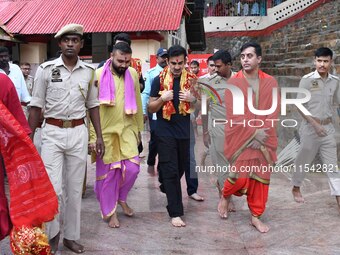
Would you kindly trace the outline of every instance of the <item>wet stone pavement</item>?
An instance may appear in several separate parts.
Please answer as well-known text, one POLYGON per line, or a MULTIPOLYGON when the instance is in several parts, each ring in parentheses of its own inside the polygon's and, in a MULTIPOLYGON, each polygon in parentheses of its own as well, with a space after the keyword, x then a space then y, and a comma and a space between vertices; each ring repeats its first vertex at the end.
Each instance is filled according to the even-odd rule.
MULTIPOLYGON (((265 234, 259 234, 250 224, 250 216, 245 197, 234 197, 233 201, 237 211, 230 214, 227 220, 221 220, 217 213, 218 193, 214 185, 215 176, 207 173, 199 173, 199 194, 205 197, 205 202, 197 202, 189 198, 186 193, 185 178, 182 179, 182 189, 185 214, 183 218, 187 225, 184 229, 172 227, 166 209, 166 196, 159 191, 157 175, 153 176, 147 173, 146 156, 142 160, 140 173, 136 182, 128 197, 128 204, 135 210, 135 216, 130 218, 123 215, 121 208, 117 208, 120 222, 120 229, 112 229, 101 219, 99 208, 93 189, 95 174, 95 169, 93 165, 89 165, 88 170, 87 189, 82 204, 82 210, 81 243, 87 248, 85 254, 102 255, 151 254, 222 254, 240 255, 291 254, 340 254, 340 218, 337 208, 335 198, 330 196, 326 175, 316 174, 308 174, 302 190, 305 196, 306 203, 298 204, 292 199, 289 174, 283 173, 273 173, 267 209, 262 219, 271 227, 270 231, 265 234)), ((0 254, 11 254, 8 244, 8 238, 0 243, 0 254)), ((200 136, 197 140, 196 153, 196 159, 199 164, 203 147, 200 136)), ((66 249, 60 244, 60 254, 74 254, 66 249)), ((149 139, 145 132, 143 140, 149 139)), ((210 162, 209 155, 206 162, 210 162)), ((148 143, 144 142, 145 148, 148 143)))

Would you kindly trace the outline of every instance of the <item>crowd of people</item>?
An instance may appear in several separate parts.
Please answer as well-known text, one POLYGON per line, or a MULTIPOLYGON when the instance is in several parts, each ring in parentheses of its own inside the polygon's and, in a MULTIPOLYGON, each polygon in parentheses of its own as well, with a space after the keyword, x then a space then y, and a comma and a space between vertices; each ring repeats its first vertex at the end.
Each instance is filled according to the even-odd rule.
POLYGON ((267 8, 271 8, 280 4, 286 0, 246 0, 218 0, 216 1, 211 1, 207 2, 205 13, 205 17, 212 16, 263 16, 267 15, 267 8))
MULTIPOLYGON (((9 50, 0 46, 0 67, 1 71, 0 110, 2 115, 15 119, 7 124, 0 117, 0 132, 8 137, 16 136, 22 143, 12 145, 13 141, 2 136, 3 143, 15 152, 26 146, 41 164, 36 168, 48 177, 42 185, 51 204, 50 210, 37 219, 30 217, 28 224, 34 227, 46 223, 46 232, 52 255, 57 252, 62 231, 63 245, 75 253, 83 253, 85 248, 80 242, 81 204, 88 152, 96 166, 95 192, 99 205, 98 210, 109 228, 120 228, 117 208, 119 204, 126 216, 133 217, 135 212, 127 203, 128 195, 140 173, 141 134, 145 122, 149 122, 150 128, 149 154, 147 159, 148 173, 159 177, 160 189, 166 196, 168 213, 173 227, 185 227, 181 182, 182 176, 185 175, 188 196, 198 202, 204 202, 204 197, 198 193, 198 175, 196 170, 195 141, 199 138, 196 120, 205 98, 208 106, 206 114, 202 114, 202 135, 206 155, 210 154, 212 165, 233 166, 235 171, 219 173, 216 177, 216 185, 220 199, 216 209, 222 219, 228 218, 228 213, 235 210, 231 197, 246 195, 252 225, 261 233, 269 232, 269 226, 260 219, 266 209, 270 180, 270 172, 263 169, 276 163, 278 143, 277 127, 266 120, 279 119, 279 106, 266 116, 252 111, 247 100, 243 100, 244 115, 235 113, 234 87, 245 99, 252 98, 255 109, 270 109, 273 101, 280 101, 280 93, 274 99, 271 92, 279 87, 276 80, 261 70, 262 54, 261 46, 255 42, 245 43, 240 49, 241 70, 235 73, 232 69, 232 57, 227 50, 218 50, 207 59, 208 73, 198 77, 200 65, 198 61, 187 62, 187 50, 179 45, 158 49, 156 53, 157 65, 146 72, 142 83, 140 70, 133 65, 131 41, 126 33, 119 34, 114 41, 110 58, 106 60, 97 68, 80 60, 78 55, 83 45, 83 26, 78 24, 67 24, 55 36, 62 53, 58 58, 42 63, 37 70, 34 80, 30 75, 30 63, 21 63, 21 70, 9 62, 9 50), (212 125, 217 119, 237 123, 255 121, 266 125, 212 125), (256 166, 252 171, 241 171, 244 166, 256 166), (33 140, 39 150, 34 149, 33 140)), ((313 115, 301 114, 304 120, 301 126, 301 147, 295 162, 296 169, 305 164, 311 164, 319 151, 325 164, 331 166, 337 165, 335 131, 332 122, 332 105, 340 105, 340 83, 337 77, 330 74, 333 54, 329 48, 318 48, 314 57, 316 70, 302 78, 299 87, 311 92, 311 99, 305 106, 313 115)), ((4 172, 7 172, 9 186, 14 185, 12 172, 17 166, 10 163, 7 149, 3 144, 0 148, 3 159, 0 168, 0 239, 4 238, 13 227, 21 227, 15 217, 18 212, 9 211, 4 186, 4 172)), ((305 202, 300 190, 304 171, 295 171, 292 180, 292 193, 296 202, 305 202)), ((336 171, 328 174, 331 192, 340 208, 340 173, 336 171)))

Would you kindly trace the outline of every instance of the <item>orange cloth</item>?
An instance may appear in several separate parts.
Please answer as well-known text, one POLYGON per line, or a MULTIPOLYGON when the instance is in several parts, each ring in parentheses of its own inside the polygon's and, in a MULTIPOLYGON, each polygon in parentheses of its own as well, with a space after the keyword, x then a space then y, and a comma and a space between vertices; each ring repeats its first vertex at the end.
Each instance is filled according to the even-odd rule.
MULTIPOLYGON (((263 171, 262 166, 269 164, 260 149, 247 148, 247 146, 253 139, 258 128, 248 126, 247 121, 255 119, 262 120, 265 125, 260 128, 269 128, 266 132, 269 135, 264 144, 268 151, 272 161, 277 161, 276 150, 278 144, 275 124, 272 128, 272 122, 265 120, 272 119, 278 119, 279 107, 272 114, 265 116, 256 115, 250 112, 247 102, 249 85, 241 70, 237 74, 228 80, 228 84, 236 86, 242 90, 244 98, 244 115, 233 115, 233 98, 230 90, 226 90, 225 94, 226 110, 226 114, 228 122, 225 127, 225 139, 224 152, 226 157, 232 166, 236 167, 236 173, 231 173, 224 186, 223 191, 224 196, 248 194, 248 204, 251 211, 254 216, 260 216, 264 210, 268 195, 270 175, 270 170, 263 171), (245 121, 245 125, 242 124, 230 126, 231 121, 234 123, 239 123, 245 121), (246 172, 247 167, 256 166, 250 171, 246 172)), ((271 108, 272 104, 272 89, 278 87, 276 80, 271 76, 259 70, 259 83, 258 106, 254 103, 254 107, 259 110, 266 110, 271 108)), ((256 102, 256 96, 253 92, 253 103, 256 102)), ((278 104, 281 98, 278 95, 278 104)))
MULTIPOLYGON (((227 197, 231 195, 241 196, 243 195, 247 195, 248 206, 253 216, 258 217, 262 215, 265 209, 266 203, 268 198, 269 184, 264 184, 257 180, 253 179, 249 177, 249 173, 239 173, 238 178, 233 178, 229 177, 225 182, 222 192, 224 197, 227 197)), ((266 164, 266 162, 262 162, 256 159, 252 160, 237 160, 235 163, 236 171, 239 172, 241 166, 258 166, 266 164)))
MULTIPOLYGON (((159 94, 162 95, 163 91, 172 90, 173 88, 173 80, 174 78, 169 68, 167 67, 166 66, 160 74, 160 90, 159 94)), ((191 91, 194 89, 192 85, 197 79, 196 75, 193 74, 189 72, 185 69, 183 69, 180 80, 180 91, 186 91, 190 90, 191 91)), ((172 114, 175 114, 176 112, 172 101, 168 101, 164 104, 163 109, 163 118, 169 120, 170 120, 172 114)), ((179 108, 179 114, 181 114, 184 116, 191 113, 191 109, 190 104, 189 102, 180 101, 178 108, 179 108)))

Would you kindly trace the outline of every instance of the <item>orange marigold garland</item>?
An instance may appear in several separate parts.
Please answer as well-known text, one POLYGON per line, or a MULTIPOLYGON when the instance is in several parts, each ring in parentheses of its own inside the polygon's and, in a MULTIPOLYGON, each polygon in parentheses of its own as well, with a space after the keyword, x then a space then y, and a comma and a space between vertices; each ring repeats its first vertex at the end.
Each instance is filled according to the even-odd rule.
POLYGON ((42 229, 38 227, 33 227, 23 226, 19 228, 14 226, 10 235, 10 245, 14 255, 51 255, 51 250, 50 246, 48 242, 48 238, 42 229))
MULTIPOLYGON (((160 74, 160 90, 159 94, 162 95, 163 91, 172 90, 173 88, 173 75, 168 67, 167 68, 166 66, 160 74)), ((194 89, 192 85, 197 79, 196 75, 193 74, 189 72, 185 69, 183 69, 180 80, 180 91, 186 91, 190 90, 191 91, 194 89)), ((174 106, 172 101, 168 101, 164 104, 163 109, 163 118, 169 120, 171 119, 171 115, 176 113, 174 106)), ((178 107, 179 109, 179 114, 181 114, 184 116, 191 113, 191 109, 190 104, 189 102, 180 101, 180 103, 178 107)))

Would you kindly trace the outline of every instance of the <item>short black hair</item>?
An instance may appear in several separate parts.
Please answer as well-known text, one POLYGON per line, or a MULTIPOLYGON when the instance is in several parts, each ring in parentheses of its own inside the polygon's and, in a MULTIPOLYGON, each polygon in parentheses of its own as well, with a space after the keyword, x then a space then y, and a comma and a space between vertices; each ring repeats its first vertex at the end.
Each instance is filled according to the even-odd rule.
POLYGON ((255 48, 255 52, 257 56, 262 56, 262 49, 260 45, 258 43, 254 42, 248 42, 244 44, 243 44, 240 50, 240 54, 241 53, 246 49, 250 47, 254 47, 255 48))
POLYGON ((230 53, 226 50, 220 50, 215 53, 214 54, 212 57, 213 61, 221 60, 222 62, 223 63, 227 65, 228 64, 232 64, 232 59, 230 53))
POLYGON ((207 62, 208 63, 210 61, 215 61, 213 59, 213 55, 212 55, 208 57, 207 62))
POLYGON ((199 62, 196 60, 194 60, 190 62, 190 65, 195 65, 199 67, 199 62))
POLYGON ((120 42, 118 43, 113 46, 112 53, 115 53, 116 51, 120 51, 126 54, 132 54, 132 51, 130 47, 127 43, 123 42, 120 42))
POLYGON ((122 41, 126 43, 130 46, 131 46, 131 41, 130 36, 126 33, 120 33, 116 35, 115 35, 113 39, 113 44, 115 45, 117 41, 117 40, 122 41))
POLYGON ((316 50, 314 55, 316 56, 314 57, 326 57, 330 56, 331 60, 333 58, 333 54, 332 50, 327 47, 321 47, 316 50))
POLYGON ((9 54, 9 51, 7 47, 0 46, 0 53, 4 53, 5 52, 9 54))
POLYGON ((169 58, 179 56, 184 55, 184 58, 188 57, 187 56, 187 52, 185 48, 179 45, 175 45, 171 46, 168 50, 168 54, 169 58))

